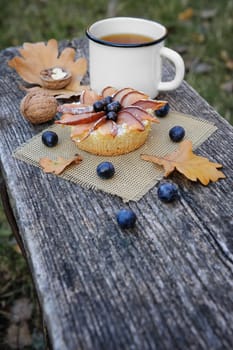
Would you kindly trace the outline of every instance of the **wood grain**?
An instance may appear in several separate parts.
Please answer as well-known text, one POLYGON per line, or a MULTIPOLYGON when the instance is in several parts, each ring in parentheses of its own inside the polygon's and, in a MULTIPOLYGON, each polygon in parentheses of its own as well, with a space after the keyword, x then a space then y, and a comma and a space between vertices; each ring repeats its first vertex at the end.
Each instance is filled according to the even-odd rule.
MULTIPOLYGON (((176 91, 161 95, 176 110, 198 116, 215 123, 218 129, 196 152, 224 165, 225 179, 205 187, 198 183, 193 183, 176 174, 171 177, 180 187, 180 199, 172 204, 163 204, 158 199, 156 186, 139 201, 125 204, 118 198, 101 192, 89 190, 51 175, 45 174, 39 169, 13 158, 12 153, 18 146, 42 130, 46 125, 34 126, 22 118, 19 111, 19 104, 25 93, 18 88, 22 82, 15 72, 7 66, 7 60, 17 54, 17 48, 8 48, 0 53, 0 141, 1 167, 14 212, 43 311, 51 342, 54 350, 143 349, 232 349, 233 335, 233 242, 232 238, 233 216, 232 193, 233 143, 233 128, 185 82, 176 91), (136 229, 123 231, 116 224, 115 214, 122 207, 132 207, 138 218, 136 229)), ((60 47, 69 46, 76 48, 78 56, 88 56, 86 39, 69 41, 62 42, 60 47)), ((168 64, 164 71, 164 79, 171 77, 173 71, 168 64)))

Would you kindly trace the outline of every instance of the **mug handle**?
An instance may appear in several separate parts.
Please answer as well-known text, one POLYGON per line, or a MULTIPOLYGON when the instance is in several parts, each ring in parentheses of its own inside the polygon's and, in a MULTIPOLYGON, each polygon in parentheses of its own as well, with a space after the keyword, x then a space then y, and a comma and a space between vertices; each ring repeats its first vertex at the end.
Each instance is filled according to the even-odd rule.
POLYGON ((181 83, 184 77, 185 71, 185 67, 184 62, 182 58, 178 53, 173 50, 166 47, 162 47, 160 51, 160 55, 170 60, 175 66, 175 76, 173 80, 166 82, 160 82, 158 86, 158 90, 161 91, 170 91, 176 89, 181 83))

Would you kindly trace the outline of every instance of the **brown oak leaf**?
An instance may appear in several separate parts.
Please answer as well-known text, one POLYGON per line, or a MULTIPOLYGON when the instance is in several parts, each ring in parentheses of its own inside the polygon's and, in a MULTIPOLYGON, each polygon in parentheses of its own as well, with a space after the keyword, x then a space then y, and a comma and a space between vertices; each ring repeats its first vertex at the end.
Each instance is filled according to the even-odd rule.
POLYGON ((185 140, 179 144, 181 145, 173 152, 162 157, 158 157, 144 154, 140 156, 144 160, 149 161, 164 167, 165 172, 164 176, 166 177, 170 175, 175 169, 181 173, 189 179, 193 181, 199 180, 203 185, 208 185, 210 181, 216 182, 219 178, 225 178, 225 175, 217 169, 222 167, 222 165, 217 163, 210 162, 207 158, 195 155, 192 150, 192 142, 189 140, 185 140))
POLYGON ((58 157, 57 159, 53 160, 46 157, 40 159, 39 162, 40 165, 45 173, 53 173, 57 175, 61 174, 69 165, 74 164, 72 163, 78 164, 82 161, 82 157, 80 155, 76 155, 72 158, 68 159, 66 159, 62 157, 58 157))

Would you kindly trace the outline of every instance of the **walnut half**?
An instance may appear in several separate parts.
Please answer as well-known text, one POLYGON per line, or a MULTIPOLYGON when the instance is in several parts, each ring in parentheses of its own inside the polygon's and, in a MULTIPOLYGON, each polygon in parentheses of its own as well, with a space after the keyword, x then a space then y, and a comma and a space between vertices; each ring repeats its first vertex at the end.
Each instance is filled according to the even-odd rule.
POLYGON ((45 88, 50 89, 59 89, 63 88, 69 84, 72 78, 71 73, 64 69, 65 68, 58 67, 55 67, 51 68, 45 69, 40 72, 41 85, 45 88))

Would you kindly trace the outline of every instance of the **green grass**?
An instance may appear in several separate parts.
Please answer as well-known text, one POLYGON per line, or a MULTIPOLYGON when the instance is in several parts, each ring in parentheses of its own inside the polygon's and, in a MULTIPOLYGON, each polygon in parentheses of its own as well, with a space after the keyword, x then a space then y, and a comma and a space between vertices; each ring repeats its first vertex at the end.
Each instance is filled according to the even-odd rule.
MULTIPOLYGON (((232 69, 227 68, 226 63, 221 57, 224 50, 230 60, 233 60, 232 34, 233 30, 233 0, 214 0, 210 1, 204 0, 193 1, 189 0, 146 0, 142 1, 136 0, 119 0, 115 12, 116 16, 134 16, 143 17, 162 22, 169 30, 167 45, 175 49, 181 45, 187 49, 183 56, 186 63, 195 62, 208 64, 212 68, 210 72, 197 73, 195 69, 191 69, 186 74, 185 78, 219 113, 233 124, 233 106, 232 91, 224 91, 221 87, 225 82, 232 81, 232 69), (188 21, 178 21, 179 14, 189 7, 193 8, 194 14, 188 21), (210 18, 205 20, 201 15, 205 9, 216 9, 216 14, 210 18)), ((19 0, 2 0, 0 16, 0 49, 21 44, 26 41, 33 42, 44 40, 54 37, 58 40, 84 36, 85 28, 94 21, 107 16, 108 0, 78 0, 74 1, 68 0, 37 0, 33 1, 19 0)))
MULTIPOLYGON (((33 304, 33 311, 32 316, 28 321, 32 338, 32 346, 27 347, 28 350, 33 349, 41 350, 44 349, 44 343, 43 339, 40 312, 33 286, 26 262, 21 254, 13 236, 10 228, 3 213, 3 209, 0 202, 0 274, 1 278, 0 283, 0 349, 9 350, 13 348, 9 346, 6 340, 7 331, 12 324, 11 319, 11 309, 20 298, 27 298, 28 301, 33 304)), ((9 339, 12 339, 12 334, 9 339)))
MULTIPOLYGON (((233 106, 232 91, 225 91, 221 87, 225 82, 233 82, 232 69, 228 64, 231 60, 233 65, 233 47, 232 43, 233 23, 233 0, 198 0, 194 1, 188 0, 118 0, 115 16, 131 16, 142 17, 158 21, 167 26, 169 33, 166 46, 176 49, 183 46, 182 54, 186 63, 187 71, 185 78, 221 115, 233 124, 233 106), (179 14, 189 7, 193 8, 193 16, 185 21, 178 20, 179 14), (216 9, 216 14, 207 19, 203 19, 203 11, 207 9, 216 9), (198 73, 196 68, 201 62, 212 70, 198 73)), ((12 46, 18 46, 26 42, 46 41, 51 38, 59 40, 83 37, 87 26, 97 20, 107 16, 108 0, 21 0, 1 0, 0 23, 0 50, 12 46)), ((33 298, 33 289, 25 262, 22 256, 15 251, 15 245, 12 241, 11 232, 0 206, 0 271, 1 275, 0 290, 0 323, 6 326, 0 329, 0 344, 7 326, 7 319, 3 316, 5 311, 9 311, 11 305, 19 296, 27 296, 33 298)))

